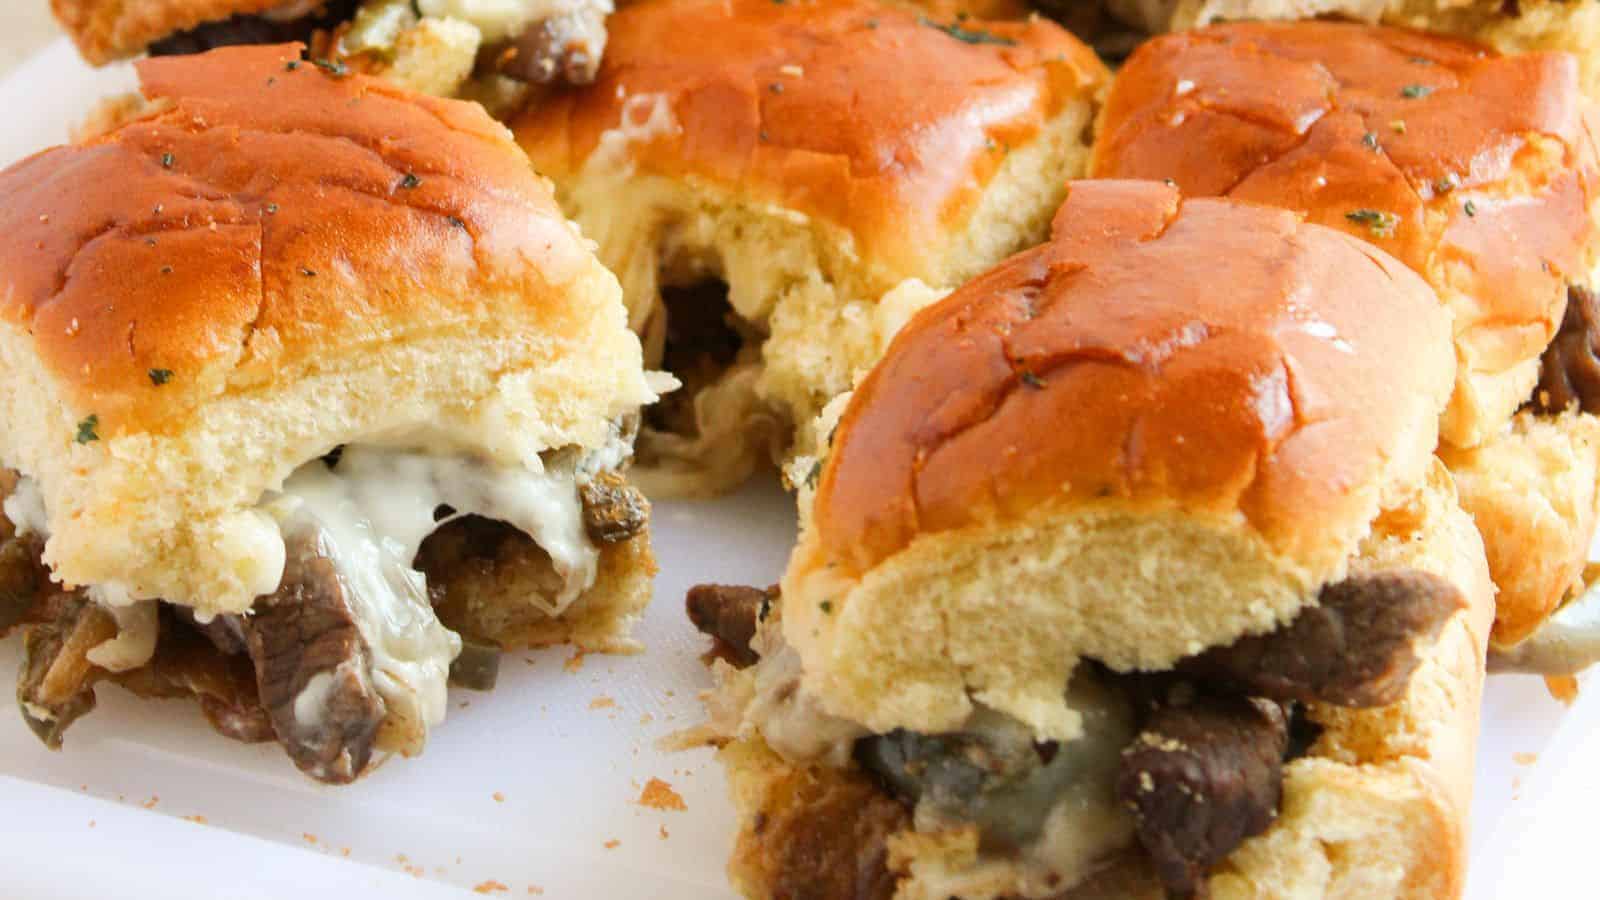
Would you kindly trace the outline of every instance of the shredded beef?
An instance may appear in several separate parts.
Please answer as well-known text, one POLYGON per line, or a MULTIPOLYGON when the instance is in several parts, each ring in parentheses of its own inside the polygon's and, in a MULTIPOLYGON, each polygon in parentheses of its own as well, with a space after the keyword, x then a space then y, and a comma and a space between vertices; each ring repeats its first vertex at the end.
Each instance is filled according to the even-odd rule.
POLYGON ((284 21, 276 21, 263 15, 237 15, 224 20, 205 23, 191 30, 175 33, 148 46, 149 56, 198 54, 223 46, 302 42, 309 43, 315 32, 335 26, 351 18, 360 4, 360 0, 328 0, 316 11, 305 17, 284 21))
POLYGON ((532 23, 517 37, 485 47, 480 53, 477 68, 533 84, 567 83, 574 86, 592 83, 598 72, 607 37, 606 28, 607 6, 591 0, 578 7, 532 23))
POLYGON ((1567 306, 1561 326, 1540 360, 1540 378, 1530 404, 1539 413, 1557 414, 1575 406, 1586 413, 1600 413, 1600 298, 1590 289, 1574 285, 1569 287, 1567 306))
POLYGON ((595 544, 618 543, 632 538, 643 532, 648 523, 650 504, 641 492, 627 483, 623 476, 614 472, 601 472, 580 489, 586 533, 595 544))

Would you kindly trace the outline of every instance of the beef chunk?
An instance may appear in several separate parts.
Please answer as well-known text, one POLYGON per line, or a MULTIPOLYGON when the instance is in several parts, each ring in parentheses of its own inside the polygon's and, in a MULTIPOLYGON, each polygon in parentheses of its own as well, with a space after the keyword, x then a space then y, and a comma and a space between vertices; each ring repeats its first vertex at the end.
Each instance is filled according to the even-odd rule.
POLYGON ((1266 635, 1244 637, 1230 646, 1213 649, 1182 663, 1180 669, 1189 674, 1226 683, 1245 693, 1287 701, 1319 702, 1351 707, 1385 706, 1400 699, 1418 663, 1415 643, 1432 639, 1464 603, 1459 591, 1447 580, 1422 571, 1406 569, 1356 575, 1321 588, 1317 604, 1304 610, 1290 624, 1266 635))
POLYGON ((281 21, 264 15, 237 15, 224 20, 205 23, 191 30, 176 33, 150 45, 147 50, 150 56, 183 55, 201 53, 223 46, 301 42, 309 43, 316 31, 333 27, 351 18, 360 4, 360 0, 329 0, 309 15, 300 18, 281 21))
POLYGON ((532 23, 517 37, 486 47, 480 52, 478 68, 532 84, 566 83, 574 86, 592 83, 598 72, 607 37, 605 25, 608 6, 591 0, 574 8, 532 23))
POLYGON ((764 590, 752 587, 706 584, 692 587, 686 598, 688 616, 695 627, 715 640, 714 655, 739 668, 749 667, 759 660, 759 655, 750 647, 759 622, 764 621, 779 594, 777 585, 764 590))
POLYGON ((1124 750, 1117 782, 1117 795, 1135 814, 1138 836, 1170 896, 1188 897, 1202 893, 1206 870, 1232 852, 1242 841, 1265 830, 1273 822, 1281 795, 1283 759, 1288 746, 1288 723, 1284 710, 1272 701, 1231 697, 1198 696, 1191 695, 1160 706, 1151 714, 1138 738, 1124 750))
POLYGON ((19 675, 17 694, 23 718, 31 730, 51 749, 60 749, 66 728, 95 707, 94 683, 103 673, 87 659, 88 650, 116 636, 117 626, 111 616, 80 594, 56 593, 48 599, 44 623, 30 627, 25 637, 24 660, 19 675))
POLYGON ((630 539, 643 531, 647 525, 650 508, 649 502, 640 491, 628 484, 621 475, 613 472, 601 472, 580 489, 586 533, 595 544, 617 543, 630 539))
POLYGON ((324 553, 315 531, 307 530, 290 538, 284 577, 276 593, 258 598, 253 615, 241 621, 245 642, 255 667, 260 700, 281 743, 300 770, 328 783, 349 783, 366 767, 386 708, 373 684, 371 652, 358 626, 349 596, 332 560, 324 553))
POLYGON ((1590 289, 1574 285, 1569 287, 1567 307, 1559 330, 1541 358, 1540 379, 1529 404, 1538 412, 1555 414, 1576 406, 1584 412, 1600 414, 1600 298, 1590 289))

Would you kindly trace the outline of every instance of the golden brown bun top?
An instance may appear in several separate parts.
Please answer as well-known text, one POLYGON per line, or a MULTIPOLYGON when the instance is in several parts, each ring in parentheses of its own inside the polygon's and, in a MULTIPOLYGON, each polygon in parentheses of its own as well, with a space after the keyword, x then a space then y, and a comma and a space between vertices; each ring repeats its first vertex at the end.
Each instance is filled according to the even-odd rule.
POLYGON ((1400 455, 1428 456, 1454 371, 1447 317, 1424 281, 1379 250, 1286 212, 1222 200, 1181 200, 1176 189, 1153 182, 1074 182, 1047 244, 1017 255, 912 319, 853 397, 837 429, 814 506, 819 545, 848 573, 860 574, 924 534, 1024 518, 1042 506, 1175 506, 1199 516, 1242 517, 1278 552, 1303 556, 1325 536, 1371 520, 1374 492, 1391 493, 1393 469, 1421 470, 1400 455))
POLYGON ((506 131, 475 105, 414 95, 365 77, 331 72, 301 59, 298 45, 224 49, 200 56, 151 59, 138 64, 151 113, 100 137, 41 152, 0 174, 0 321, 31 333, 36 351, 76 407, 98 416, 102 438, 127 430, 160 430, 214 395, 270 382, 289 372, 336 362, 347 349, 402 341, 414 333, 534 328, 555 291, 538 289, 573 277, 591 259, 506 131))
POLYGON ((1503 369, 1539 352, 1560 319, 1565 281, 1585 276, 1594 227, 1590 211, 1597 195, 1596 157, 1574 58, 1547 52, 1504 57, 1472 42, 1392 28, 1321 22, 1223 25, 1156 38, 1141 47, 1121 71, 1106 104, 1091 170, 1094 177, 1173 179, 1188 196, 1224 195, 1304 211, 1311 220, 1374 241, 1444 290, 1446 285, 1478 300, 1487 331, 1526 324, 1527 331, 1476 349, 1475 369, 1503 369), (1392 230, 1363 211, 1397 216, 1392 230))
POLYGON ((913 262, 937 251, 946 228, 970 211, 1011 147, 1032 139, 1047 118, 1094 91, 1109 75, 1092 50, 1049 21, 935 23, 904 6, 850 0, 645 0, 625 6, 607 22, 611 37, 597 82, 535 105, 512 126, 540 171, 560 181, 576 173, 623 121, 643 131, 654 108, 664 102, 672 124, 635 137, 629 158, 638 172, 697 179, 745 194, 752 203, 774 203, 841 226, 855 235, 858 256, 898 263, 901 271, 924 269, 913 262))

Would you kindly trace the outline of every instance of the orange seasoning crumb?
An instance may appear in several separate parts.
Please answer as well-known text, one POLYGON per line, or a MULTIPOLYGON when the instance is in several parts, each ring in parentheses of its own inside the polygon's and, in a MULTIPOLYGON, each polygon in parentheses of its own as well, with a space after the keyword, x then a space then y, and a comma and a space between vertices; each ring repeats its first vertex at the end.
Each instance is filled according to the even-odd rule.
POLYGON ((615 849, 620 846, 620 840, 616 839, 607 840, 603 845, 605 849, 615 849))
POLYGON ((159 803, 159 797, 153 794, 150 799, 141 804, 144 809, 152 809, 159 803))
POLYGON ((1547 676, 1545 680, 1547 689, 1553 698, 1569 706, 1577 699, 1579 692, 1579 686, 1576 677, 1570 676, 1547 676))
POLYGON ((659 835, 660 839, 665 840, 669 839, 669 833, 665 826, 659 826, 659 835))
POLYGON ((688 808, 681 795, 674 791, 669 783, 656 778, 651 778, 644 788, 637 802, 640 805, 664 811, 684 811, 688 808))
POLYGON ((308 843, 315 844, 319 841, 318 840, 317 836, 311 833, 302 833, 302 839, 308 843))
POLYGON ((1525 766, 1532 765, 1538 761, 1538 754, 1530 752, 1514 752, 1511 757, 1516 764, 1525 766))
POLYGON ((582 669, 586 655, 583 650, 579 650, 563 664, 564 670, 570 673, 577 673, 582 669))
POLYGON ((544 890, 541 886, 535 885, 529 885, 527 891, 529 895, 541 896, 544 894, 544 890))
POLYGON ((505 800, 505 795, 501 792, 496 791, 492 796, 495 802, 499 803, 503 803, 505 800))
POLYGON ((497 881, 491 880, 487 880, 473 887, 473 892, 484 895, 494 893, 504 893, 509 892, 508 886, 497 881))
POLYGON ((207 820, 205 816, 196 814, 182 817, 185 820, 198 825, 207 825, 207 820))
POLYGON ((592 700, 589 705, 589 709, 593 710, 595 709, 610 708, 615 706, 615 700, 608 696, 602 695, 592 700))

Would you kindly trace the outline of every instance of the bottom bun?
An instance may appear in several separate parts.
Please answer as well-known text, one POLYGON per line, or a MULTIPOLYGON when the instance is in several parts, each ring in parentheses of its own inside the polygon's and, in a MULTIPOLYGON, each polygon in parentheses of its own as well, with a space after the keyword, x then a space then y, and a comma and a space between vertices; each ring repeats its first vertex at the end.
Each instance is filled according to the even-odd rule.
MULTIPOLYGON (((1340 897, 1431 898, 1459 896, 1464 885, 1472 771, 1486 647, 1493 614, 1493 592, 1477 531, 1457 502, 1451 479, 1439 464, 1414 502, 1381 517, 1351 568, 1367 571, 1411 567, 1446 577, 1459 587, 1466 603, 1431 644, 1419 649, 1420 662, 1401 700, 1385 708, 1355 709, 1311 705, 1306 712, 1323 731, 1304 755, 1285 765, 1282 798, 1275 823, 1239 846, 1209 873, 1209 893, 1218 898, 1340 897)), ((950 886, 975 864, 978 853, 976 830, 918 832, 910 809, 860 769, 784 759, 757 733, 747 730, 723 746, 719 757, 727 769, 741 827, 728 873, 736 887, 751 900, 810 897, 850 900, 948 900, 950 886)), ((1050 900, 1164 896, 1149 863, 1136 847, 1113 857, 1084 881, 1046 896, 1050 900)))

